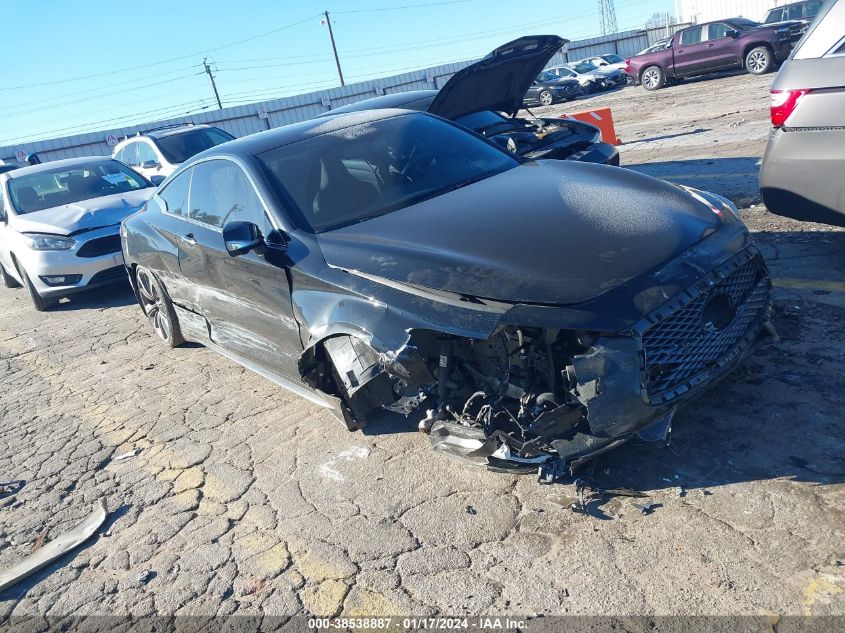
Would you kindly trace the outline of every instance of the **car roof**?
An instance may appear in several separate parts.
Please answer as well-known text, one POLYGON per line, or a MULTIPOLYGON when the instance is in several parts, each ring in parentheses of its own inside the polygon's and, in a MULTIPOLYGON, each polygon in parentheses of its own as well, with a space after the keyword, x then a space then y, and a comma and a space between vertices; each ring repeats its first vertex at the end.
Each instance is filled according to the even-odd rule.
POLYGON ((401 108, 417 101, 432 100, 438 91, 436 90, 415 90, 378 96, 348 104, 332 110, 320 116, 323 117, 343 113, 374 109, 380 109, 401 108))
POLYGON ((141 136, 147 136, 153 138, 161 138, 180 134, 199 129, 210 129, 216 127, 206 124, 190 124, 171 128, 151 129, 139 132, 141 136))
POLYGON ((208 149, 191 158, 190 162, 194 162, 194 158, 205 158, 217 155, 232 155, 240 157, 247 157, 303 140, 327 134, 353 126, 403 116, 433 116, 420 111, 397 109, 370 109, 360 111, 323 116, 245 136, 208 149))
POLYGON ((87 156, 57 160, 18 168, 4 173, 3 176, 13 179, 32 174, 55 169, 69 168, 92 163, 92 162, 113 161, 112 157, 106 156, 87 156))

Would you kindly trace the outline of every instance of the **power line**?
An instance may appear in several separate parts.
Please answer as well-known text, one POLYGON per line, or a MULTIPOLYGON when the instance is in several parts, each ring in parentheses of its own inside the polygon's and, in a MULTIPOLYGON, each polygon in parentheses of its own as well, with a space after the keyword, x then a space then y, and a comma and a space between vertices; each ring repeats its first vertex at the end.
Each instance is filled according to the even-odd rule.
POLYGON ((4 91, 60 84, 94 78, 98 78, 159 65, 191 58, 195 58, 201 55, 259 39, 316 19, 321 16, 318 14, 304 19, 260 34, 201 51, 164 60, 102 73, 80 76, 47 82, 5 87, 0 88, 0 91, 4 91))
MULTIPOLYGON (((148 115, 158 114, 162 118, 170 118, 194 113, 207 109, 211 104, 199 106, 210 100, 203 99, 131 114, 90 123, 80 124, 63 128, 44 131, 39 133, 16 137, 0 141, 0 145, 6 145, 24 140, 30 142, 49 135, 65 132, 65 136, 71 135, 70 131, 75 134, 88 132, 91 128, 97 128, 107 124, 148 115), (187 107, 191 111, 182 113, 176 112, 187 107)), ((134 127, 134 125, 129 125, 128 127, 134 127)))
POLYGON ((395 7, 390 7, 337 11, 334 13, 343 14, 370 13, 378 12, 392 11, 430 7, 459 4, 468 2, 471 0, 448 0, 450 1, 411 5, 407 5, 395 7))

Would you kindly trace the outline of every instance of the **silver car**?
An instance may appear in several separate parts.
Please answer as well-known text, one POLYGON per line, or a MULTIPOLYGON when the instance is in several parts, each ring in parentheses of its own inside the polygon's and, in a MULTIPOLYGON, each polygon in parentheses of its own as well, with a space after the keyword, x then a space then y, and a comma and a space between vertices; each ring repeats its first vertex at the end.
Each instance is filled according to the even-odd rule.
POLYGON ((21 168, 0 174, 0 279, 7 288, 25 286, 38 311, 47 310, 61 298, 75 292, 125 279, 119 229, 121 220, 143 207, 155 189, 151 182, 117 161, 104 157, 88 157, 63 160, 21 168))
POLYGON ((845 0, 829 0, 821 10, 778 73, 771 90, 771 117, 774 128, 769 139, 760 174, 761 195, 766 206, 773 213, 798 219, 845 226, 845 153, 842 149, 845 145, 845 0))

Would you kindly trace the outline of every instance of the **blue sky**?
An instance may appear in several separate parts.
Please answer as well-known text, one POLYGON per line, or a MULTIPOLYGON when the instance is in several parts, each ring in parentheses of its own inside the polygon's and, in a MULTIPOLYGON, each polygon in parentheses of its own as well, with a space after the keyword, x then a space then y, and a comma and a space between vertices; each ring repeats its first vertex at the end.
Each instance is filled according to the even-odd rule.
MULTIPOLYGON (((599 34, 598 0, 328 0, 318 3, 302 0, 261 0, 246 2, 207 0, 177 0, 167 3, 154 0, 138 3, 64 2, 17 2, 4 4, 4 46, 7 56, 0 84, 0 145, 16 145, 25 141, 107 129, 216 108, 209 81, 201 65, 206 55, 212 65, 224 106, 242 104, 339 85, 326 29, 320 22, 322 10, 329 10, 346 83, 480 56, 506 41, 525 34, 552 33, 574 40, 599 34)), ((619 30, 638 28, 654 13, 673 11, 673 0, 615 0, 619 30)))

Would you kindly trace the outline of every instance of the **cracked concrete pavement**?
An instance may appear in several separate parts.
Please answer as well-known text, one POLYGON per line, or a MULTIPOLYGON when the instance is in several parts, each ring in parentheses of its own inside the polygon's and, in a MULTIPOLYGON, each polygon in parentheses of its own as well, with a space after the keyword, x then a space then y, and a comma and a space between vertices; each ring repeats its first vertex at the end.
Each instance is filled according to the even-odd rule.
POLYGON ((845 614, 845 388, 845 357, 840 328, 845 319, 845 231, 771 217, 756 203, 754 183, 737 171, 754 169, 765 145, 768 78, 738 76, 681 85, 653 94, 636 87, 553 108, 558 113, 592 105, 612 105, 617 122, 624 164, 731 195, 740 204, 780 283, 776 291, 776 321, 782 340, 755 353, 739 371, 679 414, 669 449, 634 442, 595 462, 594 485, 643 489, 658 506, 646 516, 622 496, 592 503, 588 516, 555 505, 553 497, 572 493, 572 485, 540 486, 535 479, 476 471, 432 452, 411 421, 385 417, 364 432, 349 433, 328 413, 198 345, 171 350, 158 343, 127 289, 119 286, 78 296, 50 313, 35 313, 23 290, 0 291, 0 481, 24 480, 21 491, 0 497, 0 569, 27 555, 41 534, 49 540, 83 520, 99 497, 107 497, 111 516, 88 544, 0 595, 0 615, 171 614, 515 614, 845 614), (134 449, 140 454, 118 462, 114 458, 134 449))

